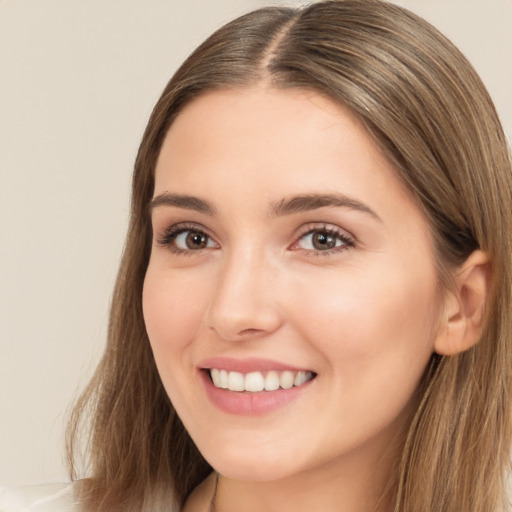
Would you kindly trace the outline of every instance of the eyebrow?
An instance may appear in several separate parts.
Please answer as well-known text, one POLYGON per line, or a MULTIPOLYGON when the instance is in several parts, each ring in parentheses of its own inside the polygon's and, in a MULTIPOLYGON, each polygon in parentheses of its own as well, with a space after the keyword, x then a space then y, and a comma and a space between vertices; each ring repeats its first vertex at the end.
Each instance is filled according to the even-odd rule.
POLYGON ((150 213, 154 209, 161 206, 172 206, 188 210, 192 210, 212 216, 216 214, 216 209, 208 202, 195 196, 183 195, 168 193, 163 193, 154 197, 149 204, 149 209, 150 213))
POLYGON ((375 211, 365 204, 357 200, 344 195, 335 193, 336 194, 306 194, 283 199, 270 207, 270 216, 281 216, 313 210, 326 207, 339 207, 346 208, 362 212, 368 214, 378 220, 382 221, 375 211))
MULTIPOLYGON (((269 211, 269 217, 276 217, 289 215, 327 207, 338 207, 350 209, 365 213, 380 221, 382 221, 375 211, 365 204, 359 201, 342 194, 305 194, 283 199, 271 205, 269 211)), ((205 200, 195 196, 175 194, 166 192, 158 195, 153 198, 149 204, 149 211, 161 206, 170 206, 199 212, 213 217, 216 213, 216 209, 212 204, 205 200)))

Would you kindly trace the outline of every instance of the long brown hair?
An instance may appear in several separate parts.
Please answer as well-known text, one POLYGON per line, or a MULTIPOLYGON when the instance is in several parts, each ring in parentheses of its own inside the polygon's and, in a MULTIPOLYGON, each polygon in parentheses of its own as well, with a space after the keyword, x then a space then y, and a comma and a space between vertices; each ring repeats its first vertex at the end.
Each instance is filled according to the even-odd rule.
POLYGON ((434 355, 418 392, 416 411, 404 439, 402 453, 389 483, 397 512, 495 512, 505 498, 504 475, 508 466, 511 440, 512 328, 511 302, 512 166, 506 140, 491 99, 473 68, 449 41, 425 21, 402 8, 376 0, 342 0, 316 3, 305 8, 264 8, 241 17, 218 30, 191 55, 172 78, 154 108, 140 146, 135 165, 129 231, 113 297, 106 351, 93 379, 77 403, 69 426, 68 449, 72 477, 79 445, 85 448, 91 477, 84 486, 85 510, 163 510, 171 498, 178 508, 192 490, 211 470, 186 432, 160 382, 145 329, 142 312, 142 287, 150 253, 151 238, 148 205, 153 193, 155 164, 166 132, 183 106, 205 91, 220 88, 237 88, 259 83, 278 88, 305 88, 319 91, 350 108, 362 120, 393 163, 399 176, 416 198, 431 226, 441 282, 449 287, 451 271, 478 247, 489 255, 492 266, 491 291, 487 305, 487 326, 477 346, 451 358, 434 355), (77 442, 83 427, 90 429, 85 446, 77 442))

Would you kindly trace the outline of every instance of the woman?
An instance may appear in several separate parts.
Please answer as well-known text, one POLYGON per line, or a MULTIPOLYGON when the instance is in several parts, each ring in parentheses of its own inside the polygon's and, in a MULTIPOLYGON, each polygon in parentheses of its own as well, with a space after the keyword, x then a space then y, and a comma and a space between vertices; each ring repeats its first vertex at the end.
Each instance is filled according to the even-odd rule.
POLYGON ((88 454, 91 478, 74 483, 81 510, 176 510, 191 511, 314 510, 403 512, 503 510, 510 441, 511 162, 503 133, 487 91, 463 56, 431 26, 402 8, 373 0, 317 3, 302 9, 268 8, 246 15, 223 27, 197 49, 172 78, 153 111, 136 160, 129 233, 114 296, 107 350, 95 376, 75 409, 69 436, 70 462, 73 468, 81 419, 91 414, 88 454))

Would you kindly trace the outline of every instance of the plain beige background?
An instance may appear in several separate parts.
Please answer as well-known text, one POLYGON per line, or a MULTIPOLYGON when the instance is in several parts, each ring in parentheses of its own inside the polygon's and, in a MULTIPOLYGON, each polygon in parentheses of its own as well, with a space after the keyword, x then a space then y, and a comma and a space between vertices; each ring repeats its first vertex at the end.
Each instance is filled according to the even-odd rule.
MULTIPOLYGON (((99 356, 105 335, 109 301, 127 222, 130 175, 137 147, 153 104, 176 67, 191 50, 216 27, 236 15, 269 2, 253 0, 0 0, 0 484, 35 483, 67 479, 63 464, 63 427, 68 407, 89 376, 99 356)), ((495 100, 510 140, 512 125, 512 0, 404 0, 397 2, 426 17, 458 44, 481 74, 495 100)))

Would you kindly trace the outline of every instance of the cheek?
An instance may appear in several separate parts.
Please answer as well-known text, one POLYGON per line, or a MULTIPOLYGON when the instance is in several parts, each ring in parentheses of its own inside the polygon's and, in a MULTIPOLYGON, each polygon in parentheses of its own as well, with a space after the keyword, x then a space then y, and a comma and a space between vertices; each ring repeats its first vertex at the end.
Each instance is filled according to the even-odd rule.
POLYGON ((158 365, 161 366, 161 359, 167 354, 179 352, 194 340, 195 334, 201 323, 206 295, 204 288, 198 285, 197 279, 189 283, 181 279, 179 274, 162 271, 150 265, 145 278, 143 292, 143 312, 147 333, 158 365))
POLYGON ((352 267, 343 272, 318 280, 318 276, 314 287, 310 285, 306 288, 312 291, 307 295, 296 293, 289 296, 294 298, 295 319, 310 341, 323 355, 335 378, 345 386, 357 388, 363 376, 373 381, 378 376, 396 372, 417 382, 433 350, 439 307, 439 300, 435 278, 428 265, 422 268, 393 265, 384 265, 386 272, 378 271, 382 267, 373 268, 366 266, 362 268, 352 267))
POLYGON ((323 355, 331 392, 327 407, 337 419, 329 418, 322 427, 326 432, 331 424, 344 425, 349 410, 353 428, 342 431, 348 442, 357 441, 356 433, 370 437, 385 427, 405 420, 408 408, 433 351, 435 327, 435 313, 432 307, 436 295, 428 279, 418 283, 389 274, 384 278, 365 279, 363 284, 356 279, 344 279, 343 292, 317 294, 303 313, 311 320, 304 325, 316 325, 314 329, 308 328, 307 334, 310 341, 323 355))

